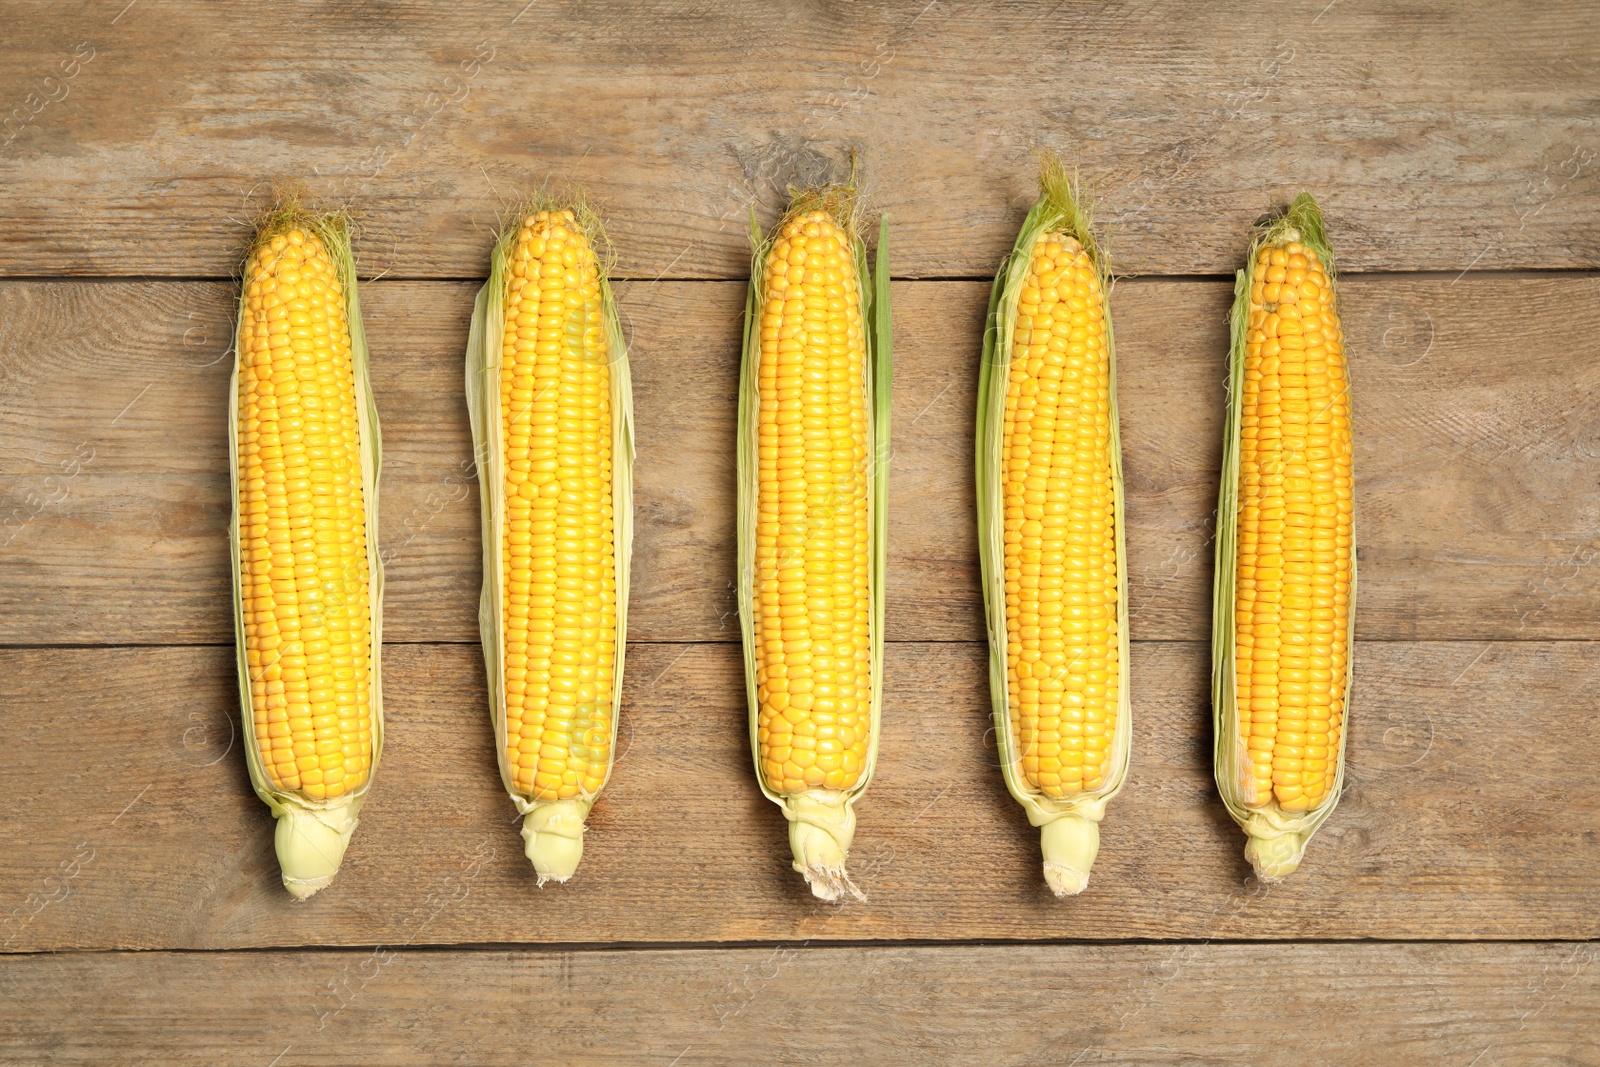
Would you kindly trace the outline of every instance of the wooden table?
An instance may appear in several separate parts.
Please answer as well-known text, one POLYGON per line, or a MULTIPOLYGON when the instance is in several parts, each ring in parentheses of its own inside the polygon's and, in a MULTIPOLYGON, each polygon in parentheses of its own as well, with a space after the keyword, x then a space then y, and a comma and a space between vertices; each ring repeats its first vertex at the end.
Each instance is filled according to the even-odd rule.
POLYGON ((0 884, 0 1063, 320 1064, 335 1063, 1577 1064, 1599 1062, 1600 658, 1600 4, 1584 2, 1085 3, 722 5, 693 2, 211 5, 190 0, 10 2, 0 20, 0 180, 0 884), (733 579, 733 424, 750 205, 769 221, 786 185, 840 174, 854 146, 871 206, 893 217, 896 355, 887 688, 880 771, 862 804, 852 866, 869 902, 823 906, 789 869, 781 814, 757 793, 747 746, 733 579), (620 760, 573 883, 537 890, 494 768, 477 636, 478 522, 461 377, 467 318, 501 211, 550 176, 586 182, 609 219, 636 380, 638 533, 620 760), (388 747, 348 859, 334 887, 298 906, 280 888, 268 811, 250 794, 238 733, 227 564, 226 404, 234 270, 273 180, 291 178, 361 216, 358 252, 384 439, 388 747), (1057 902, 1039 877, 1037 836, 1003 789, 989 724, 975 549, 970 451, 986 285, 1030 202, 1037 147, 1079 164, 1122 277, 1115 291, 1127 481, 1136 730, 1131 780, 1110 812, 1089 891, 1057 902), (1347 791, 1299 874, 1270 889, 1252 882, 1211 781, 1207 645, 1227 307, 1250 221, 1305 187, 1319 195, 1339 254, 1355 391, 1361 596, 1347 791))

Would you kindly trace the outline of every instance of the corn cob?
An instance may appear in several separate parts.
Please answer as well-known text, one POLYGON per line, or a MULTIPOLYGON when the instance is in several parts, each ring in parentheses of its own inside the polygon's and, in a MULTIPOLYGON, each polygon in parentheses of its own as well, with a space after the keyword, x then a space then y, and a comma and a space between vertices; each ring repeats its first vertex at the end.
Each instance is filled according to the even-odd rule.
POLYGON ((1238 274, 1232 320, 1231 383, 1220 501, 1213 645, 1216 779, 1227 808, 1248 834, 1246 856, 1263 879, 1280 880, 1299 867, 1307 842, 1335 807, 1342 782, 1347 701, 1352 671, 1355 581, 1349 379, 1335 297, 1333 257, 1315 200, 1302 193, 1286 214, 1258 226, 1245 269, 1238 274))
POLYGON ((1000 759, 1008 789, 1041 832, 1044 877, 1058 897, 1078 893, 1086 886, 1106 805, 1122 786, 1128 764, 1130 720, 1121 469, 1108 273, 1060 161, 1045 157, 1040 194, 994 284, 986 330, 976 438, 980 555, 991 648, 991 692, 1000 759))
POLYGON ((275 839, 284 885, 298 899, 329 884, 341 864, 382 747, 380 676, 382 570, 377 554, 376 528, 380 446, 346 222, 338 216, 312 217, 290 206, 261 226, 244 269, 229 416, 234 508, 231 530, 237 645, 248 764, 254 788, 278 818, 275 839))
POLYGON ((581 859, 586 817, 610 775, 620 704, 632 511, 631 467, 633 455, 629 369, 616 309, 595 245, 601 234, 598 219, 579 202, 562 206, 548 201, 522 211, 494 249, 490 279, 479 293, 467 353, 467 390, 479 465, 484 545, 484 584, 480 616, 499 766, 505 787, 524 820, 522 835, 540 884, 570 879, 581 859))
POLYGON ((760 787, 788 818, 794 867, 822 900, 862 895, 845 870, 855 824, 854 803, 868 785, 875 760, 882 687, 883 598, 890 370, 887 218, 880 225, 875 282, 854 224, 853 190, 834 186, 797 194, 773 234, 764 240, 752 221, 753 265, 747 305, 739 432, 739 589, 753 753, 760 787))

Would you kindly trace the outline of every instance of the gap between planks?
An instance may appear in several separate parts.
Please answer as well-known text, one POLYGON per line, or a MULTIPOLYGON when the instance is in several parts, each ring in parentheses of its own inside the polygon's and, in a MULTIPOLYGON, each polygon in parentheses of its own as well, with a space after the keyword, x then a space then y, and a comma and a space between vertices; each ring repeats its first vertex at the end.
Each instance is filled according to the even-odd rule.
MULTIPOLYGON (((404 946, 407 953, 499 953, 516 952, 544 954, 610 952, 649 953, 680 952, 728 953, 764 949, 790 949, 816 951, 873 949, 1018 948, 1041 947, 1104 949, 1125 947, 1394 946, 1432 947, 1437 946, 1525 947, 1600 945, 1600 938, 1568 937, 1492 939, 1477 938, 1287 937, 1237 938, 1166 937, 1097 939, 1047 937, 1029 938, 902 938, 858 939, 782 938, 733 941, 616 941, 570 942, 506 941, 414 943, 404 946)), ((220 954, 271 955, 333 955, 389 946, 387 942, 344 944, 313 943, 233 947, 78 947, 10 951, 0 955, 0 967, 7 961, 44 957, 149 956, 204 956, 220 954)))
MULTIPOLYGON (((1468 270, 1339 270, 1338 278, 1413 280, 1457 279, 1464 277, 1488 280, 1528 280, 1553 276, 1600 277, 1600 267, 1552 267, 1468 270)), ((217 283, 238 285, 239 275, 187 275, 131 274, 127 275, 23 274, 0 274, 0 282, 107 284, 217 283)), ((394 282, 457 284, 462 283, 482 284, 487 278, 483 275, 441 275, 384 273, 370 277, 360 277, 358 269, 358 282, 363 286, 394 282)), ((1233 282, 1234 274, 1225 272, 1163 273, 1119 272, 1113 269, 1113 281, 1132 280, 1170 282, 1233 282)), ((611 284, 717 283, 748 282, 749 274, 720 276, 662 277, 623 275, 608 275, 611 284)), ((901 275, 890 273, 891 283, 993 282, 993 275, 901 275)))

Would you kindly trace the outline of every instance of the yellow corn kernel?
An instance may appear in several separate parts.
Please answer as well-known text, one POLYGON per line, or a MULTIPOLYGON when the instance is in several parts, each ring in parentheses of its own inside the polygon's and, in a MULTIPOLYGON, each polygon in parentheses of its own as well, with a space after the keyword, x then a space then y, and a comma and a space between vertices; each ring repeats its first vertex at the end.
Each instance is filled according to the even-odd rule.
POLYGON ((610 372, 599 269, 591 242, 571 210, 540 210, 526 217, 509 251, 499 380, 505 510, 501 557, 504 579, 501 614, 504 648, 505 758, 515 790, 541 803, 593 796, 603 787, 611 762, 616 662, 617 607, 610 372))
POLYGON ((777 795, 796 795, 812 789, 849 790, 861 781, 870 758, 872 691, 869 556, 870 427, 866 391, 866 344, 853 239, 828 212, 811 210, 790 218, 776 234, 766 260, 765 290, 760 296, 758 482, 752 615, 759 703, 756 757, 767 787, 777 795))
POLYGON ((1292 240, 1260 247, 1253 266, 1245 347, 1239 456, 1235 604, 1235 678, 1240 734, 1246 753, 1241 782, 1243 798, 1252 806, 1275 804, 1285 812, 1305 812, 1326 800, 1336 778, 1345 710, 1352 571, 1352 442, 1347 369, 1333 291, 1319 256, 1312 248, 1292 240))
POLYGON ((1068 797, 1105 786, 1118 717, 1119 687, 1118 578, 1110 415, 1110 355, 1101 282, 1094 262, 1074 237, 1048 232, 1037 239, 1021 289, 1006 387, 1001 472, 1004 511, 1008 697, 1012 739, 1023 780, 1048 797, 1068 797))
POLYGON ((262 769, 273 788, 319 802, 346 797, 365 786, 373 761, 371 610, 358 404, 344 294, 330 252, 312 231, 295 228, 262 238, 247 260, 238 347, 238 437, 240 593, 254 731, 262 769))

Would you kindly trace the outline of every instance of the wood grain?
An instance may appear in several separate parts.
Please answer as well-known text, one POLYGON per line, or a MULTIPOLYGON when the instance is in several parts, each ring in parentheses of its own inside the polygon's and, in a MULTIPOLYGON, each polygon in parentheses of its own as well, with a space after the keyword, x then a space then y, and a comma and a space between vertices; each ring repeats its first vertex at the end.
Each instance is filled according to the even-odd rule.
POLYGON ((0 811, 0 1066, 41 1063, 790 1064, 1595 1064, 1600 1003, 1600 744, 1593 699, 1600 667, 1600 177, 1600 2, 1585 0, 1149 4, 1146 0, 703 5, 689 0, 263 6, 15 0, 0 36, 0 811), (821 905, 788 867, 784 820, 751 776, 732 584, 734 406, 750 205, 770 222, 789 187, 846 175, 854 152, 868 212, 892 215, 897 349, 884 751, 851 858, 866 904, 821 905), (607 217, 636 379, 638 531, 620 758, 572 884, 537 890, 494 766, 475 625, 480 533, 460 375, 470 304, 507 206, 550 178, 585 182, 607 217), (251 222, 284 179, 354 213, 384 433, 388 747, 342 874, 301 906, 280 889, 268 812, 250 791, 239 744, 228 589, 225 409, 235 272, 251 222), (1134 764, 1085 895, 1058 903, 1039 878, 1038 838, 1002 786, 990 729, 972 515, 972 414, 986 286, 1028 206, 1040 147, 1078 167, 1114 257, 1133 616, 1134 764), (1304 188, 1319 196, 1338 252, 1355 394, 1361 598, 1348 789, 1297 876, 1274 888, 1252 882, 1211 778, 1207 643, 1227 305, 1250 222, 1304 188))
POLYGON ((1345 265, 1362 270, 1594 266, 1600 259, 1600 166, 1595 166, 1592 98, 1600 81, 1600 22, 1591 3, 1457 4, 1298 3, 1102 4, 806 4, 777 19, 760 8, 707 10, 687 1, 536 7, 479 0, 435 10, 375 3, 329 8, 298 18, 198 3, 122 5, 94 3, 63 17, 42 2, 15 4, 0 65, 0 100, 11 110, 0 167, 10 193, 0 234, 0 272, 226 277, 273 180, 304 176, 313 195, 359 209, 366 233, 358 249, 367 268, 413 277, 473 277, 483 270, 485 237, 508 199, 553 176, 586 180, 606 206, 623 277, 742 277, 746 267, 745 210, 755 200, 770 208, 787 184, 844 174, 848 149, 859 148, 871 204, 894 215, 897 271, 912 277, 989 275, 1033 194, 1034 148, 1051 146, 1082 167, 1123 265, 1141 274, 1232 270, 1252 219, 1307 186, 1323 197, 1345 265))
POLYGON ((1136 733, 1130 782, 1109 811, 1090 889, 1066 904, 1050 896, 1039 873, 1038 836, 1004 791, 992 742, 982 652, 970 643, 895 644, 888 655, 885 724, 878 775, 863 802, 850 866, 870 902, 844 907, 816 903, 789 867, 784 820, 752 781, 738 651, 731 645, 640 645, 630 649, 617 771, 593 815, 581 873, 568 885, 537 890, 493 763, 478 651, 468 646, 398 646, 385 650, 388 745, 339 881, 305 905, 294 904, 278 883, 268 810, 251 794, 232 725, 237 691, 227 648, 0 651, 6 689, 0 723, 0 851, 0 939, 10 951, 479 942, 611 942, 916 939, 1511 939, 1600 937, 1600 789, 1580 769, 1600 759, 1593 709, 1600 645, 1570 642, 1360 644, 1346 794, 1295 877, 1271 890, 1247 882, 1242 839, 1217 802, 1209 768, 1208 651, 1196 643, 1137 644, 1133 664, 1136 733), (463 864, 481 861, 468 893, 456 893, 463 864))
MULTIPOLYGON (((1361 637, 1371 640, 1600 637, 1600 504, 1594 460, 1600 455, 1600 303, 1594 277, 1348 279, 1343 292, 1356 392, 1361 637)), ((226 575, 227 492, 224 414, 231 315, 228 287, 210 283, 11 282, 0 285, 0 510, 0 641, 13 644, 161 644, 231 641, 226 575), (63 463, 86 454, 80 475, 56 484, 63 463)), ((624 284, 620 298, 633 343, 639 447, 637 536, 629 632, 643 641, 734 641, 732 437, 743 287, 735 282, 624 284)), ((1135 638, 1204 640, 1209 632, 1210 536, 1220 445, 1228 284, 1128 279, 1115 289, 1135 638)), ((385 631, 393 641, 475 641, 479 531, 460 375, 472 284, 376 282, 364 292, 386 446, 382 546, 391 566, 385 631)), ((975 640, 981 636, 972 512, 971 441, 978 345, 986 288, 978 283, 914 282, 895 286, 897 345, 891 516, 890 637, 903 640, 975 640)))
POLYGON ((119 1056, 174 1065, 232 1063, 319 1066, 331 1062, 522 1064, 530 1062, 600 1064, 946 1064, 950 1065, 1283 1063, 1292 1035, 1294 1062, 1340 1065, 1476 1063, 1476 1067, 1591 1063, 1600 984, 1593 945, 1253 945, 1189 944, 703 949, 649 951, 423 950, 391 945, 372 951, 32 956, 0 962, 0 1062, 69 1064, 119 1062, 119 1056))

